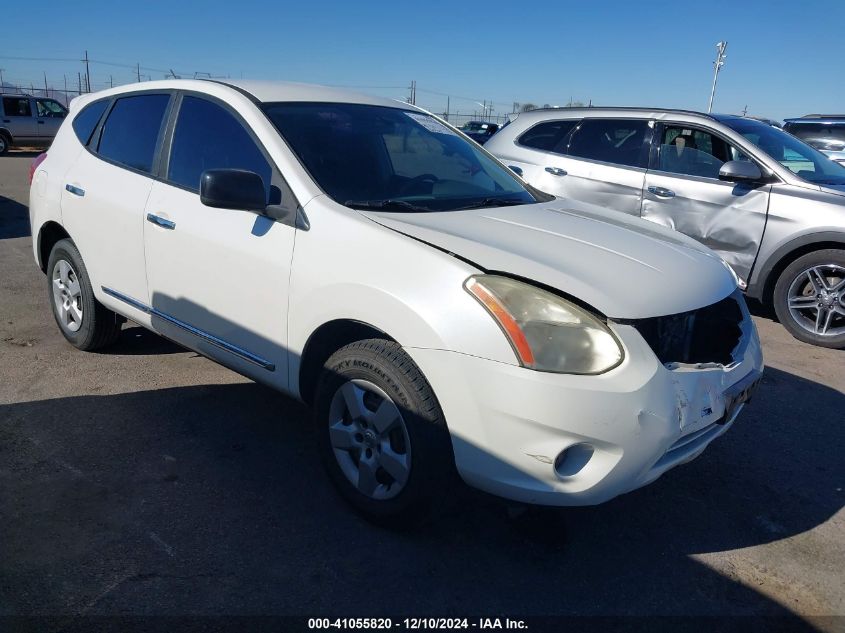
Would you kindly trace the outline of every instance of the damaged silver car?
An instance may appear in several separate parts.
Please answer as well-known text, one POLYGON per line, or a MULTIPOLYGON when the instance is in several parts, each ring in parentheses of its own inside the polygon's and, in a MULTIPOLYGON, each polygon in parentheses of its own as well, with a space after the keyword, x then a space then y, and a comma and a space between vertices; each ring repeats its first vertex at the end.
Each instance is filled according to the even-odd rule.
POLYGON ((787 133, 754 119, 677 110, 618 108, 549 108, 520 114, 486 143, 485 147, 533 186, 549 193, 636 215, 689 235, 715 250, 733 269, 747 295, 773 306, 781 323, 799 340, 826 347, 845 348, 845 167, 787 133))

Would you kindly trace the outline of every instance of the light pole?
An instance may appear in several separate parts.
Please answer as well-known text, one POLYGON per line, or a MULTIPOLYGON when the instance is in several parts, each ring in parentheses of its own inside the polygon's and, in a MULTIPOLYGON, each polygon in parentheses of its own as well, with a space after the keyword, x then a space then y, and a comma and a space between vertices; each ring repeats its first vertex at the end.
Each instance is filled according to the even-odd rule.
POLYGON ((712 110, 713 103, 718 75, 723 65, 724 65, 725 53, 727 46, 727 41, 721 41, 716 44, 717 52, 717 57, 714 63, 714 74, 709 103, 707 112, 710 113, 712 110))

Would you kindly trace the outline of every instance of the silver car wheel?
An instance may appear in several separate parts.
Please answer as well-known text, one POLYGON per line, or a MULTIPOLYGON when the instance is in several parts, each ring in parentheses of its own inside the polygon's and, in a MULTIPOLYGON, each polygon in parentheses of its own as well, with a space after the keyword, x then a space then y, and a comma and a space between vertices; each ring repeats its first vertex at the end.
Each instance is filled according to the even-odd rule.
POLYGON ((5 137, 1 134, 0 135, 0 154, 4 153, 8 148, 7 142, 5 137))
POLYGON ((810 267, 797 275, 790 285, 787 294, 789 312, 796 323, 805 330, 816 335, 827 336, 835 336, 845 333, 845 267, 835 264, 823 264, 810 267))
POLYGON ((70 332, 77 332, 82 325, 83 313, 81 285, 77 275, 70 263, 62 259, 57 262, 53 269, 52 278, 52 293, 59 320, 61 327, 70 332))
POLYGON ((411 446, 405 422, 396 404, 380 387, 366 380, 354 379, 343 384, 334 394, 329 409, 329 424, 330 442, 336 459, 344 475, 357 490, 368 497, 378 500, 391 499, 400 493, 407 483, 411 466, 411 446))

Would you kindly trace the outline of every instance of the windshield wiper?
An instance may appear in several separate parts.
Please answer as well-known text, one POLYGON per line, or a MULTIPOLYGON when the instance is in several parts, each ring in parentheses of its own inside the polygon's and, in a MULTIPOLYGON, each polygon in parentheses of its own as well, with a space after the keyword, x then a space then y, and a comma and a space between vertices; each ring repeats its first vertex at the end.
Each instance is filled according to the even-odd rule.
POLYGON ((431 212, 432 209, 412 204, 406 201, 391 199, 386 199, 382 200, 348 200, 342 204, 345 206, 356 209, 398 210, 414 212, 431 212))
POLYGON ((462 210, 489 207, 510 206, 528 204, 530 204, 523 200, 517 200, 505 198, 488 197, 474 202, 464 206, 458 207, 454 210, 462 210))

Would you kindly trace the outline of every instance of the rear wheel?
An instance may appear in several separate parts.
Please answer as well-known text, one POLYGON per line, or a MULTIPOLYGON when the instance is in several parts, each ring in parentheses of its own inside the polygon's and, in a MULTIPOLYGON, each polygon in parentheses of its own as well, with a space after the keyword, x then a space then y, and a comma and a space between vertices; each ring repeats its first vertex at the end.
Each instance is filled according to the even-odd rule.
POLYGON ((447 491, 447 485, 454 463, 449 435, 441 409, 429 384, 404 350, 394 341, 371 339, 349 344, 332 355, 325 365, 318 384, 315 399, 315 426, 320 454, 329 476, 343 497, 357 510, 369 519, 380 523, 405 524, 417 519, 434 506, 447 491))
POLYGON ((4 134, 0 132, 0 155, 3 155, 7 153, 9 149, 11 144, 9 138, 4 134))
POLYGON ((72 241, 64 238, 55 244, 49 257, 47 271, 48 291, 53 314, 61 332, 72 345, 81 350, 90 351, 103 347, 115 341, 120 334, 122 319, 116 314, 106 308, 95 299, 88 273, 80 254, 72 241))
POLYGON ((810 253, 798 258, 788 266, 779 277, 774 290, 774 307, 779 320, 790 333, 798 339, 815 345, 838 349, 845 348, 845 250, 835 249, 825 249, 810 253))

